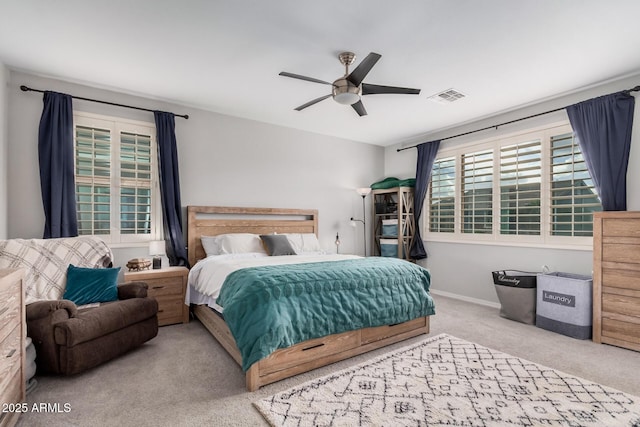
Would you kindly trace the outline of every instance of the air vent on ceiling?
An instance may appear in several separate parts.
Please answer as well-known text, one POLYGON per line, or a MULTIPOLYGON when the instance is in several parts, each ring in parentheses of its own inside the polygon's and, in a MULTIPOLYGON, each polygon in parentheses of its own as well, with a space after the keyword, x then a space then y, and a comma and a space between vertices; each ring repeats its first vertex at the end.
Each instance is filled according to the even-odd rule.
POLYGON ((454 102, 466 96, 462 93, 452 88, 440 92, 427 98, 436 102, 445 104, 454 102))

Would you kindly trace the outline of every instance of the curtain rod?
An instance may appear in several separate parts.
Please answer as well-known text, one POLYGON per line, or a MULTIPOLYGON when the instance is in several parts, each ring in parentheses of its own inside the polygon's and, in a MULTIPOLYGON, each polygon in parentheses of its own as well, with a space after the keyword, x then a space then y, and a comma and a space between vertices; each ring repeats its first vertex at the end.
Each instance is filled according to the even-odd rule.
MULTIPOLYGON (((81 97, 76 96, 72 96, 72 98, 87 101, 122 107, 144 111, 152 112, 156 111, 150 109, 111 102, 81 97)), ((21 85, 20 88, 23 91, 31 91, 43 93, 46 91, 30 88, 24 85, 21 85)), ((177 117, 181 117, 185 119, 189 118, 188 114, 182 115, 171 113, 177 117)))
MULTIPOLYGON (((548 114, 566 109, 568 106, 558 108, 551 110, 539 113, 516 119, 495 125, 489 126, 479 129, 439 139, 442 141, 459 137, 491 129, 497 129, 498 127, 529 119, 532 118, 548 114)), ((417 148, 416 147, 421 144, 414 145, 401 148, 395 150, 398 152, 413 148, 417 148)), ((635 86, 637 87, 622 91, 628 93, 636 91, 640 91, 640 86, 635 86)))

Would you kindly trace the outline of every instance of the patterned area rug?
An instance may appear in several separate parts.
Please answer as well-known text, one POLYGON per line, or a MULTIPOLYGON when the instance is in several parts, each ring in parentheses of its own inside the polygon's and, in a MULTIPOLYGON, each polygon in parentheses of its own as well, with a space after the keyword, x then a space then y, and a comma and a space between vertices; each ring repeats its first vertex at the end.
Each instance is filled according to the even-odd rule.
POLYGON ((640 398, 497 351, 441 333, 414 345, 389 353, 367 362, 303 384, 254 403, 266 420, 273 426, 568 426, 625 426, 640 427, 640 398))

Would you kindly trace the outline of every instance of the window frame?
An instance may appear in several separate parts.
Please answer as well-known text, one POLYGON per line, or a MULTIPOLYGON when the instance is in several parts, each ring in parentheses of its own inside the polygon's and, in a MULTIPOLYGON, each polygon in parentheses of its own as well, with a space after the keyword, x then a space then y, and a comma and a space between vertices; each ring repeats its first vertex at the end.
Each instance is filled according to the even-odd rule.
POLYGON ((110 130, 110 153, 111 157, 110 174, 111 199, 110 206, 110 234, 95 234, 112 247, 126 247, 147 246, 150 241, 163 240, 162 211, 159 183, 159 171, 156 132, 156 128, 154 123, 80 111, 74 111, 73 119, 74 177, 77 186, 76 163, 76 126, 106 129, 110 130), (151 162, 150 166, 151 170, 151 225, 149 234, 121 234, 121 214, 120 210, 121 200, 120 190, 122 186, 120 150, 121 142, 121 133, 132 133, 150 136, 151 162))
POLYGON ((470 142, 440 148, 436 160, 453 157, 455 161, 454 218, 454 232, 430 231, 430 207, 431 179, 430 179, 421 220, 422 235, 426 241, 454 243, 486 244, 495 245, 569 249, 592 250, 593 237, 571 236, 551 236, 551 137, 574 132, 567 119, 557 122, 470 142), (542 154, 541 165, 541 214, 540 235, 514 234, 516 235, 501 234, 500 229, 500 162, 501 158, 500 149, 505 146, 526 143, 540 137, 542 154), (462 223, 461 195, 462 191, 462 155, 479 152, 485 150, 493 150, 493 224, 491 233, 483 234, 463 233, 461 229, 462 223))

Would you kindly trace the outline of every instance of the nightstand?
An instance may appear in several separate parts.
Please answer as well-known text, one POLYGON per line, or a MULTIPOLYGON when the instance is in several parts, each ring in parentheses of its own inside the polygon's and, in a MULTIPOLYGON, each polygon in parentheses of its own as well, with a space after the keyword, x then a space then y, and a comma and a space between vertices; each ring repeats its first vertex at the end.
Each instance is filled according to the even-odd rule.
POLYGON ((185 295, 189 270, 185 267, 166 267, 166 268, 124 272, 124 278, 125 282, 139 281, 148 283, 148 296, 155 298, 158 302, 158 322, 159 326, 163 326, 178 323, 188 323, 189 319, 189 306, 185 304, 185 295))

